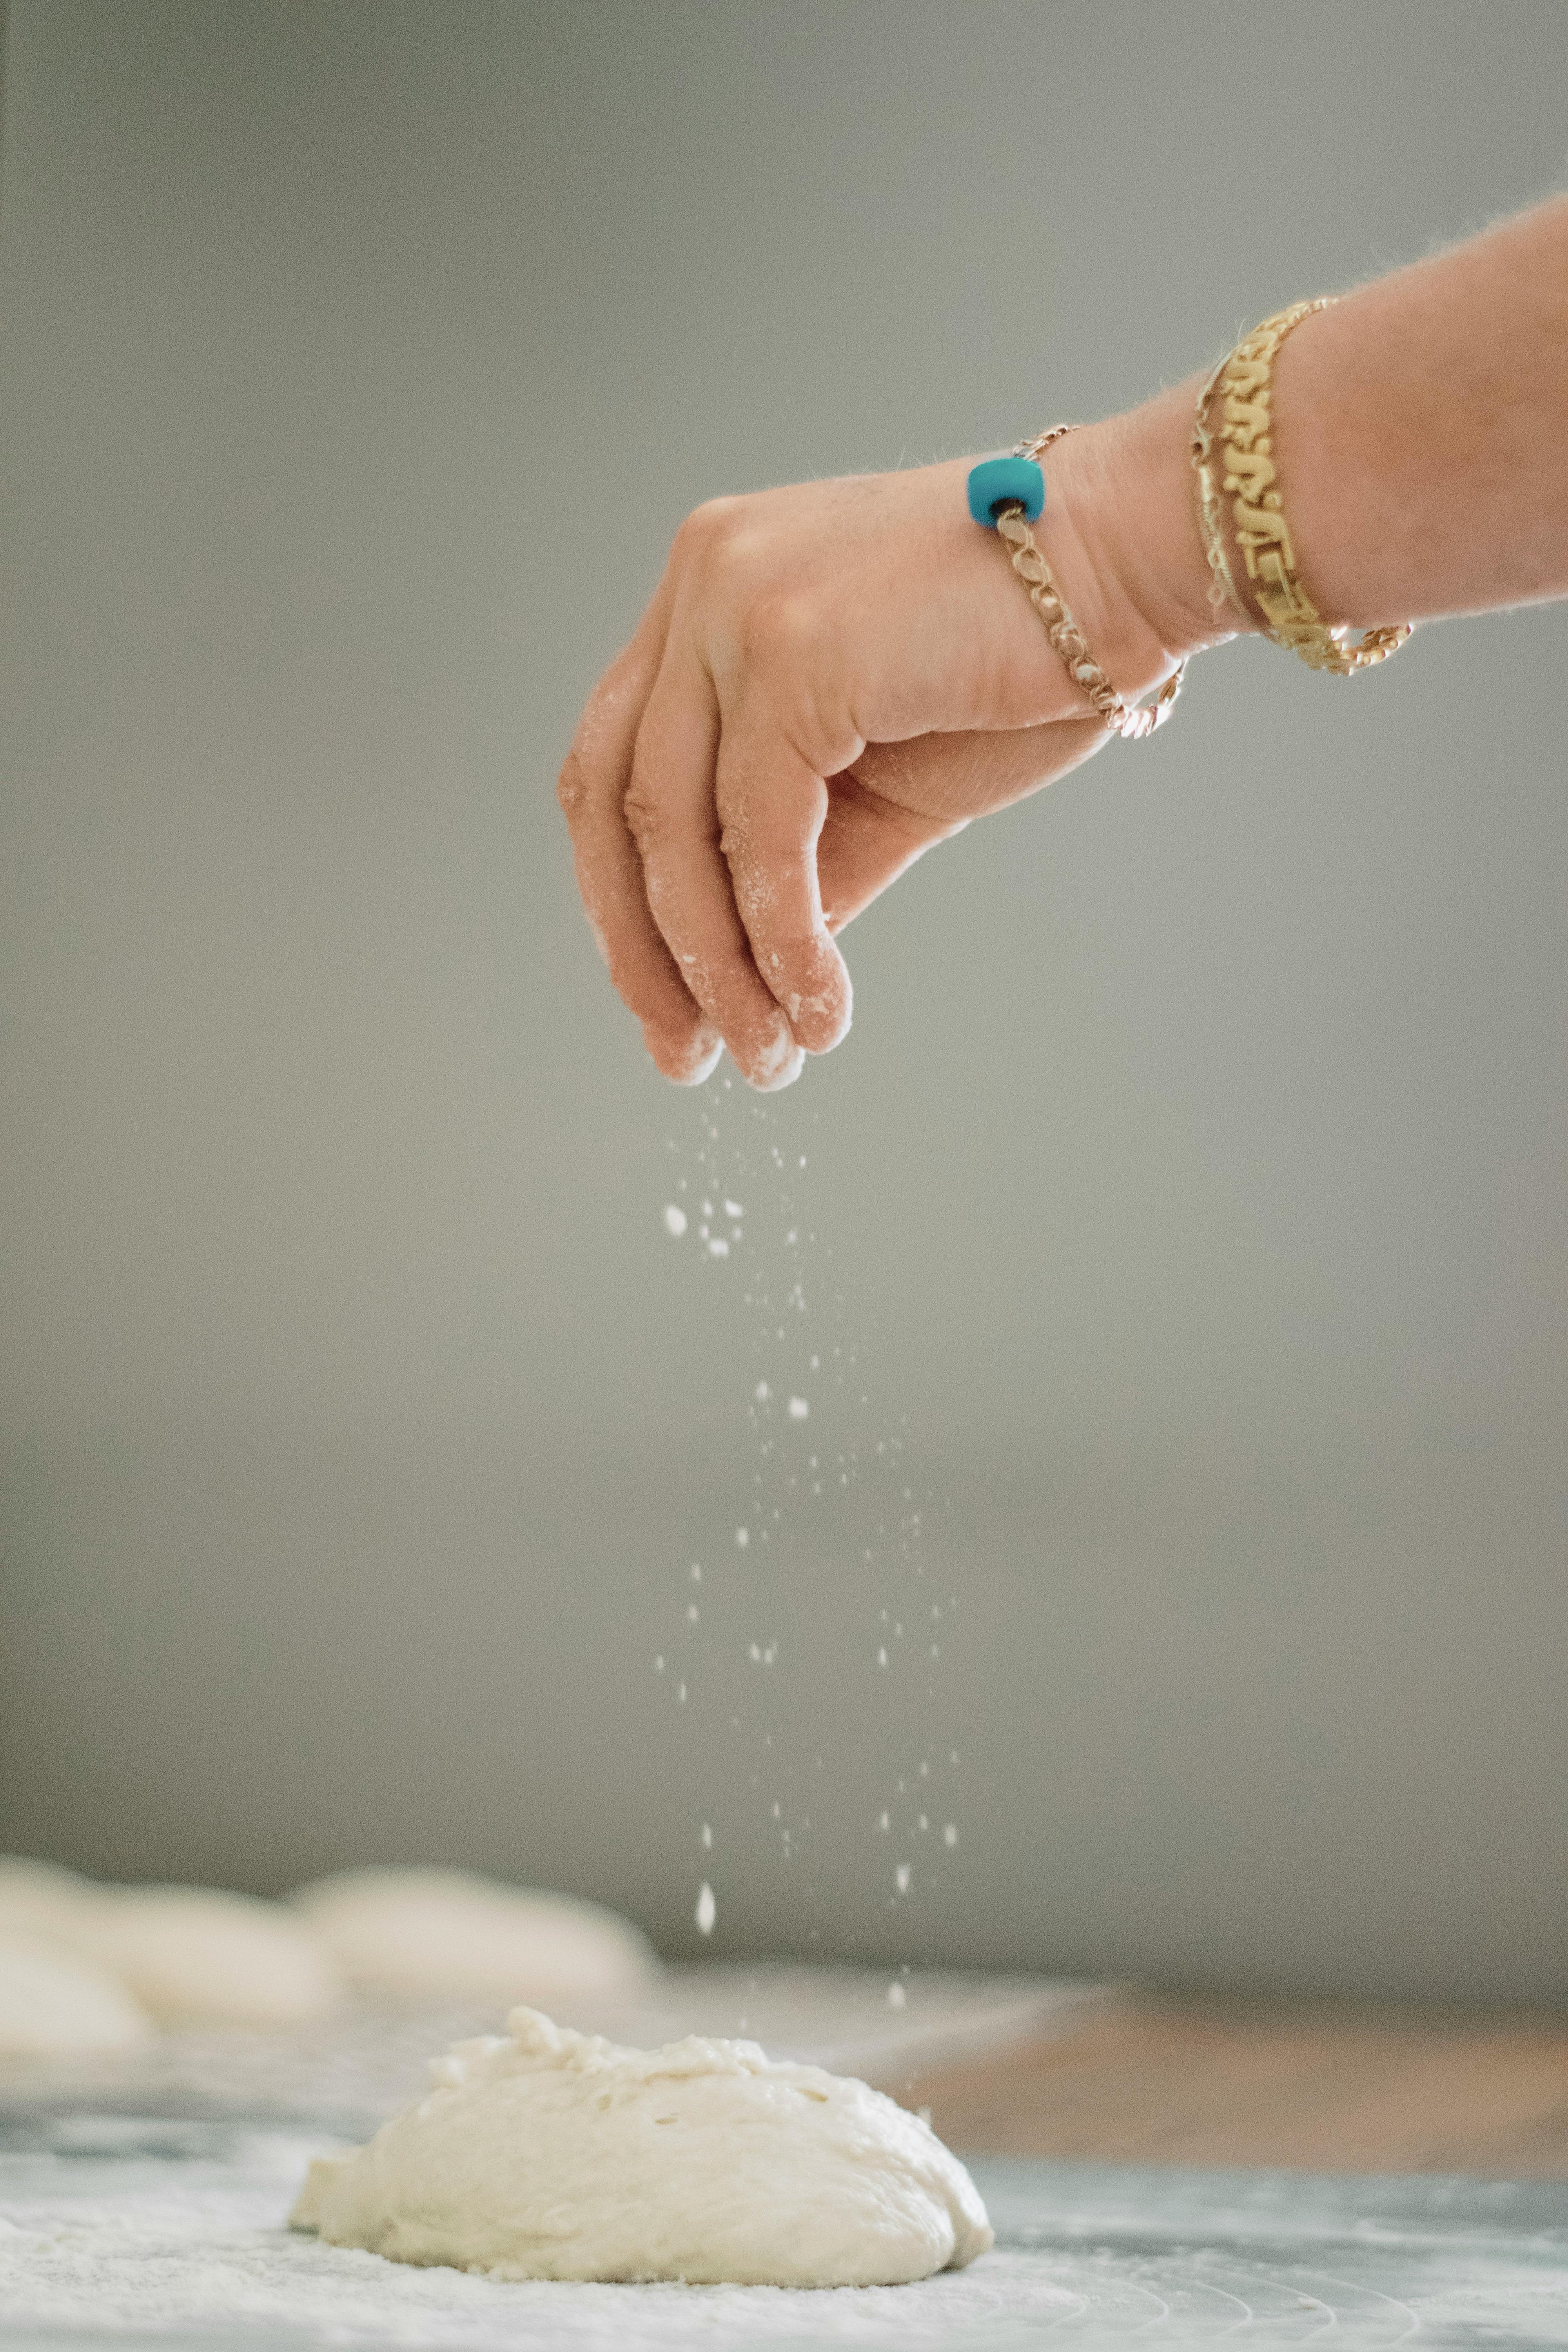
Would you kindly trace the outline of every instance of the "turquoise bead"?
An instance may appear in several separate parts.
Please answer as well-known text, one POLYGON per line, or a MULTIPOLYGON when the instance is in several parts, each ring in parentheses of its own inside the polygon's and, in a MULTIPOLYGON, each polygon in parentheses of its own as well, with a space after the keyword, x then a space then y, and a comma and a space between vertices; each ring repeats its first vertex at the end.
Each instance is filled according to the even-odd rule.
POLYGON ((1033 459, 1009 455, 983 461, 970 470, 967 484, 969 510, 973 520, 984 527, 995 529, 999 510, 1007 504, 1021 504, 1026 519, 1033 523, 1042 514, 1046 501, 1045 480, 1041 467, 1033 459))

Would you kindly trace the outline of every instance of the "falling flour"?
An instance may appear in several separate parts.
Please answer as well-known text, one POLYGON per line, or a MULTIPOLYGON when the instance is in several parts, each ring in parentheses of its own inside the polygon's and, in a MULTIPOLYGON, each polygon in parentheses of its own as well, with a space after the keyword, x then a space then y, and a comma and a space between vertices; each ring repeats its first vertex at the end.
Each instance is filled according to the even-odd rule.
MULTIPOLYGON (((773 1614, 783 1584, 803 1555, 808 1574, 826 1569, 868 1640, 863 1656, 885 1724, 889 1806, 880 1826, 896 1834, 906 1856, 884 1897, 889 1910, 941 1887, 958 1838, 936 1730, 940 1675, 956 1600, 943 1602, 925 1588, 924 1522, 931 1496, 916 1490, 903 1435, 878 1414, 859 1364, 864 1344, 846 1333, 831 1248, 820 1250, 804 1181, 807 1156, 781 1148, 776 1109, 752 1105, 746 1129, 735 1130, 727 1076, 699 1098, 695 1163, 670 1172, 665 1223, 694 1239, 686 1261, 695 1280, 718 1283, 753 1319, 740 1402, 752 1438, 751 1492, 731 1533, 734 1550, 714 1545, 701 1611, 683 1593, 662 1698, 690 1708, 727 1747, 733 1802, 688 1860, 689 1906, 717 1837, 729 1885, 757 1860, 759 1830, 778 1866, 791 1868, 796 1906, 816 1912, 824 1823, 814 1832, 815 1797, 827 1783, 821 1756, 809 1769, 795 1734, 800 1681, 820 1640, 858 1638, 851 1623, 832 1636, 814 1624, 782 1654, 773 1614), (742 1703, 729 1675, 735 1658, 773 1672, 751 1683, 742 1703)), ((699 1897, 695 1921, 704 1938, 714 1927, 699 1897)), ((805 1932, 819 1944, 825 1928, 814 1921, 805 1932)), ((874 1872, 887 1890, 885 1857, 874 1872)))

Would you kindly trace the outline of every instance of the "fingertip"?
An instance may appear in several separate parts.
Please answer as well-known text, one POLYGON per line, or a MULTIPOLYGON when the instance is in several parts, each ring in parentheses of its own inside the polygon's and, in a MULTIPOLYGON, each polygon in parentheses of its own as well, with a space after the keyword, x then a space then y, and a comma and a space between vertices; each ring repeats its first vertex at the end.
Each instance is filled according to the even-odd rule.
POLYGON ((693 1088, 710 1076, 723 1051, 723 1039, 705 1025, 677 1037, 645 1022, 642 1028, 646 1047, 662 1076, 676 1085, 693 1088))
POLYGON ((756 1055, 752 1068, 745 1072, 749 1083, 757 1092, 771 1093, 782 1090, 798 1080, 804 1066, 804 1051, 786 1024, 781 1021, 777 1032, 756 1055))
POLYGON ((847 966, 838 950, 825 936, 815 942, 808 956, 790 959, 782 950, 766 953, 762 965, 774 998, 783 1008, 795 1038, 809 1053, 829 1052, 847 1034, 852 1016, 852 988, 847 966))
POLYGON ((713 1074, 722 1055, 723 1045, 721 1038, 716 1042, 684 1071, 676 1076, 675 1083, 689 1087, 696 1087, 705 1083, 713 1074))
POLYGON ((814 1055, 821 1055, 836 1050, 844 1041, 852 1027, 852 1013, 847 1009, 835 1026, 819 1040, 813 1037, 802 1036, 801 1042, 806 1052, 814 1055))
POLYGON ((832 986, 798 1000, 790 1009, 792 1029, 797 1040, 807 1052, 816 1055, 830 1052, 843 1041, 853 1023, 853 992, 847 969, 838 959, 832 986))

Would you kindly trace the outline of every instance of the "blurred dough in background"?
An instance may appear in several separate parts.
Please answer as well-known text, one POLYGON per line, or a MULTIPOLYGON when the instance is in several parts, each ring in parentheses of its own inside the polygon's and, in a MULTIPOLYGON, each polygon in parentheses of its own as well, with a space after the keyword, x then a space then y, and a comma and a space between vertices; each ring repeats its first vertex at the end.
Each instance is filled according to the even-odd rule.
POLYGON ((162 2024, 214 2023, 263 2026, 292 2025, 330 2012, 343 1999, 343 1981, 327 1952, 300 1919, 283 1906, 244 1894, 195 1887, 100 1885, 51 1864, 17 1857, 0 1857, 0 1936, 25 1935, 39 1948, 107 1976, 162 2024))
POLYGON ((285 1898, 317 1934, 356 1990, 372 1997, 411 2002, 449 2000, 569 2008, 574 2000, 636 1991, 659 1969, 654 1948, 636 1927, 614 1911, 566 1895, 509 1885, 462 1868, 371 1866, 337 1873, 309 1883, 285 1898))
MULTIPOLYGON (((180 1885, 101 1885, 48 1861, 0 1856, 0 1942, 26 1947, 13 2001, 18 2019, 34 2016, 52 1959, 58 1976, 56 2000, 61 2019, 96 1986, 101 1997, 89 2040, 0 2040, 0 2051, 128 2048, 146 2037, 148 2015, 160 2025, 293 2026, 331 2014, 352 1990, 378 2001, 561 2006, 638 1991, 658 1973, 658 1960, 645 1937, 617 1913, 566 1895, 509 1885, 464 1869, 375 1866, 346 1870, 310 1883, 279 1904, 243 1893, 180 1885)), ((65 2026, 16 2023, 13 2037, 65 2032, 65 2026)))
POLYGON ((265 2026, 289 2025, 323 2016, 341 2003, 345 1990, 341 1974, 308 1927, 280 1905, 240 1893, 172 1885, 100 1888, 79 1932, 77 1947, 111 1969, 151 2012, 166 2023, 200 2022, 265 2026))
POLYGON ((154 2038, 150 2018, 115 1977, 40 1937, 0 1927, 0 2058, 29 2058, 114 2053, 142 2049, 154 2038))
POLYGON ((78 1919, 96 1892, 90 1881, 60 1865, 30 1857, 0 1855, 0 1934, 8 1935, 14 1930, 68 1941, 73 1919, 78 1919))

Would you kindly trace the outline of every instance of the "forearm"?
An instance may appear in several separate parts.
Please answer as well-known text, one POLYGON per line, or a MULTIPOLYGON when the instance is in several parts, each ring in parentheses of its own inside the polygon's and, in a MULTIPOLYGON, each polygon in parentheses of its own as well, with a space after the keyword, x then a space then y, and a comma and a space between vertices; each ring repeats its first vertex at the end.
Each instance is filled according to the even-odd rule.
POLYGON ((1568 200, 1558 200, 1354 294, 1302 324, 1283 347, 1277 368, 1275 448, 1305 575, 1325 615, 1360 626, 1482 610, 1568 593, 1568 200))
MULTIPOLYGON (((1363 288, 1302 322, 1286 341, 1274 369, 1272 447, 1301 576, 1324 617, 1356 627, 1473 612, 1568 593, 1568 200, 1557 199, 1443 254, 1363 288)), ((1188 441, 1200 376, 1093 430, 1075 489, 1097 562, 1137 610, 1133 639, 1151 632, 1172 657, 1260 622, 1249 601, 1246 621, 1227 603, 1217 615, 1206 599, 1210 576, 1199 533, 1188 441)))

